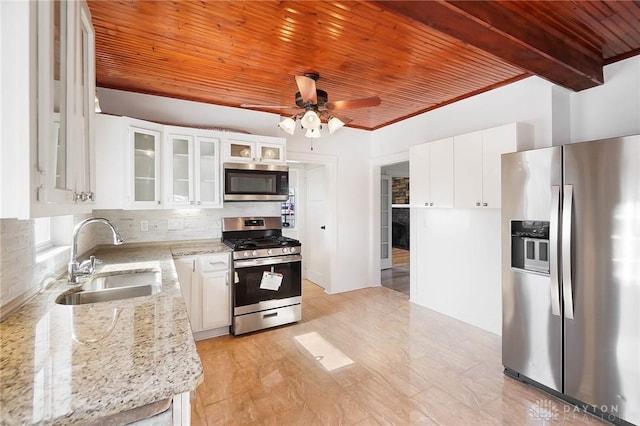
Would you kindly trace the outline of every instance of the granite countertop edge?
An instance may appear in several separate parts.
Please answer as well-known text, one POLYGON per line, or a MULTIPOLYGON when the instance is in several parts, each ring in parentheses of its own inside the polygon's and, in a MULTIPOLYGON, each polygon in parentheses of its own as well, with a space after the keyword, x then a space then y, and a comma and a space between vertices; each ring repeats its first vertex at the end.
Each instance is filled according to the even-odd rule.
POLYGON ((139 269, 162 269, 162 290, 154 295, 114 301, 72 306, 57 305, 54 300, 62 293, 71 288, 64 277, 55 281, 46 289, 0 323, 0 405, 2 409, 0 424, 84 424, 98 422, 102 418, 144 406, 195 389, 203 380, 203 369, 198 355, 172 257, 202 254, 230 253, 230 249, 217 240, 188 241, 126 244, 119 246, 98 246, 92 253, 100 260, 95 273, 139 269))

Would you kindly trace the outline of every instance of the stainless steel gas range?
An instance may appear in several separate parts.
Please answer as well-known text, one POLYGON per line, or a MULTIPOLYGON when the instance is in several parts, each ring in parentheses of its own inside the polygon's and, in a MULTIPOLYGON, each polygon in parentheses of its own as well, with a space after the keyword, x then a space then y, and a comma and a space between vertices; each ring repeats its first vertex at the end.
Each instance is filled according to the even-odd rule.
POLYGON ((301 320, 302 264, 301 245, 298 240, 282 236, 280 217, 236 217, 223 219, 222 230, 222 242, 233 249, 234 283, 232 289, 233 315, 231 333, 237 335, 294 322, 301 320))

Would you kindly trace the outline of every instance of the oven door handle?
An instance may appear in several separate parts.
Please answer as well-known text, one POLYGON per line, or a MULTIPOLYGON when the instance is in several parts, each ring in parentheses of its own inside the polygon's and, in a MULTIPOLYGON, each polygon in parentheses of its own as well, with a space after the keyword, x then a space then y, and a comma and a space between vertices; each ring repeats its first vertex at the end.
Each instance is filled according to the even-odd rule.
POLYGON ((298 262, 302 260, 302 256, 299 254, 294 255, 290 255, 264 258, 255 259, 239 260, 234 261, 234 266, 236 269, 243 268, 259 266, 268 265, 272 265, 295 262, 298 262))

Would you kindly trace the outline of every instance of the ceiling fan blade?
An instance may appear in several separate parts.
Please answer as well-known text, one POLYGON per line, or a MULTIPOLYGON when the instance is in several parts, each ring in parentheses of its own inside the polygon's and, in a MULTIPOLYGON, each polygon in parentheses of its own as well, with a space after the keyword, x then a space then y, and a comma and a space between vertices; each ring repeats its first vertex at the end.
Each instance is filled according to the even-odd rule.
POLYGON ((381 104, 381 99, 377 96, 373 96, 371 97, 348 100, 343 100, 331 102, 327 102, 325 105, 326 108, 330 110, 341 110, 355 108, 359 108, 377 106, 381 104))
POLYGON ((254 104, 246 104, 244 103, 240 105, 240 107, 247 108, 261 108, 280 109, 300 109, 299 107, 295 106, 272 105, 254 104))
POLYGON ((296 82, 303 101, 305 102, 309 102, 314 105, 318 104, 317 103, 317 99, 316 84, 314 80, 308 77, 302 76, 295 76, 296 82))

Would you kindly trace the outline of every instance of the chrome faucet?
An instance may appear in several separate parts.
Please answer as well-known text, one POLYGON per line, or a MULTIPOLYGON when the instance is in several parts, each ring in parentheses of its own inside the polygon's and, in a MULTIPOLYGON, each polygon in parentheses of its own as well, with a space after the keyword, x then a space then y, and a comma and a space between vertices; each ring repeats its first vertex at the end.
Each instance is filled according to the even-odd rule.
POLYGON ((104 218, 89 218, 82 221, 75 226, 72 236, 71 257, 70 261, 68 264, 68 281, 71 283, 78 283, 81 276, 86 276, 95 272, 95 256, 90 256, 90 258, 80 263, 77 258, 77 241, 80 230, 86 225, 93 223, 103 223, 108 226, 109 226, 113 234, 113 245, 121 245, 124 241, 112 223, 108 220, 104 218))

